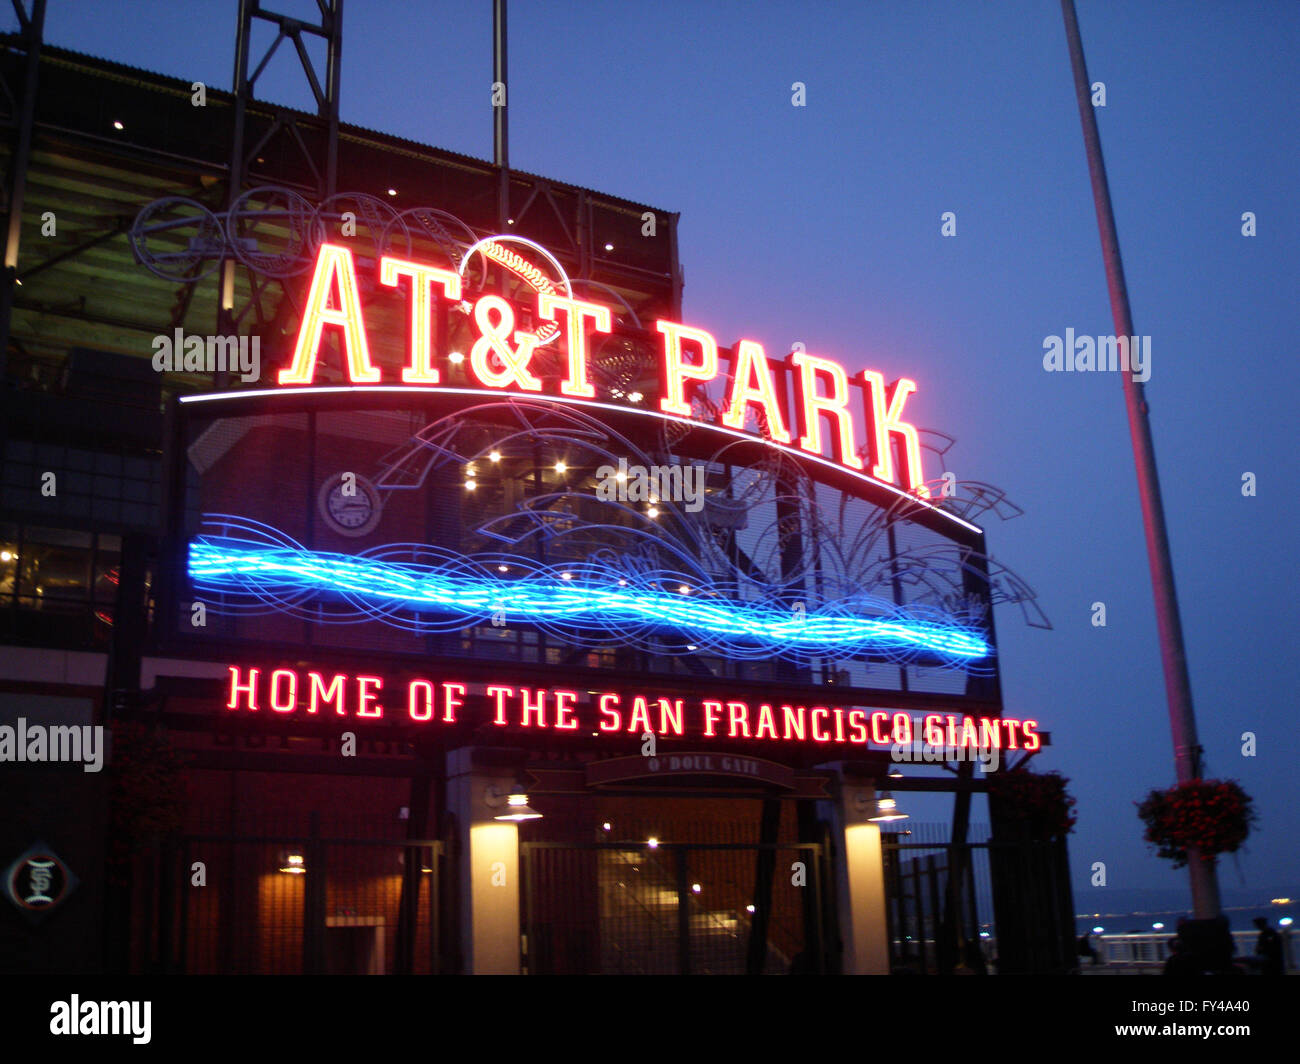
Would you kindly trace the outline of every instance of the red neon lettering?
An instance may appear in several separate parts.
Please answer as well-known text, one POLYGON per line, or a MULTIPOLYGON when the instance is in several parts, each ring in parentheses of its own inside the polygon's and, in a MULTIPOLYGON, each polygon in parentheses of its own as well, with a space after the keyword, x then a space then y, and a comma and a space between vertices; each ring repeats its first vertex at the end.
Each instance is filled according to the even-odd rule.
POLYGON ((981 718, 980 722, 981 728, 981 736, 979 745, 984 749, 1001 748, 1001 736, 997 721, 987 718, 981 718))
POLYGON ((893 733, 894 743, 906 745, 913 743, 913 731, 911 717, 905 712, 899 712, 894 714, 893 723, 893 733))
POLYGON ((689 417, 692 411, 686 389, 686 381, 707 382, 717 375, 719 365, 716 340, 706 331, 659 319, 655 328, 664 334, 663 375, 663 397, 660 401, 660 409, 666 413, 689 417), (683 340, 690 340, 700 347, 700 361, 694 364, 685 362, 682 348, 683 340))
POLYGON ((924 717, 922 732, 925 743, 931 746, 940 747, 945 746, 944 734, 942 728, 942 715, 932 714, 924 717))
POLYGON ((795 707, 788 705, 783 705, 784 739, 788 741, 793 737, 801 741, 805 739, 805 717, 806 709, 802 706, 795 707))
POLYGON ((463 706, 463 701, 455 695, 464 696, 467 690, 465 685, 457 683, 443 683, 444 695, 444 711, 443 722, 450 723, 456 723, 456 710, 463 706))
POLYGON ((947 728, 947 745, 954 748, 958 745, 955 732, 957 717, 953 715, 946 716, 947 728))
POLYGON ((273 711, 283 713, 292 712, 296 707, 297 683, 297 674, 291 670, 285 669, 273 670, 271 675, 270 706, 273 711), (289 682, 288 694, 283 698, 279 697, 279 686, 281 677, 287 677, 289 682))
POLYGON ((378 718, 382 716, 383 709, 382 705, 375 704, 372 709, 371 704, 375 702, 378 690, 382 689, 383 683, 382 679, 378 677, 357 676, 358 690, 358 705, 357 716, 378 718), (369 685, 375 685, 375 692, 368 690, 369 685))
POLYGON ((873 461, 872 476, 891 484, 896 481, 892 442, 896 436, 901 444, 902 476, 897 483, 923 497, 929 497, 929 491, 924 486, 919 439, 915 427, 901 419, 906 399, 917 389, 915 382, 904 377, 886 389, 882 373, 864 370, 859 377, 865 393, 866 415, 873 461))
POLYGON ((575 703, 578 697, 577 692, 566 690, 557 690, 553 692, 556 705, 556 721, 554 727, 558 729, 569 730, 576 730, 579 725, 577 720, 572 716, 575 703))
POLYGON ((855 470, 863 470, 863 463, 857 454, 852 421, 847 406, 849 395, 848 377, 842 367, 834 361, 799 352, 789 356, 789 362, 800 371, 795 379, 801 437, 798 446, 808 453, 821 456, 822 452, 821 417, 830 417, 837 429, 832 441, 832 451, 837 461, 855 470), (817 393, 817 378, 820 373, 830 380, 830 393, 823 397, 817 393))
POLYGON ((964 717, 962 725, 961 747, 976 747, 979 743, 979 736, 973 720, 969 717, 964 717))
POLYGON ((660 734, 684 735, 683 721, 684 717, 683 700, 678 698, 673 704, 667 698, 660 698, 660 734))
POLYGON ((381 371, 371 364, 351 251, 346 247, 325 243, 320 248, 290 367, 278 373, 278 384, 311 385, 325 324, 343 328, 343 344, 350 380, 354 383, 375 383, 381 379, 381 371), (335 308, 329 306, 331 292, 337 284, 340 304, 335 308))
POLYGON ((592 319, 595 332, 611 333, 611 314, 609 308, 598 304, 543 293, 538 296, 538 314, 543 320, 554 321, 556 309, 567 312, 568 372, 560 387, 563 394, 576 397, 591 398, 597 393, 587 377, 588 349, 584 323, 586 319, 592 319))
POLYGON ((546 698, 547 693, 545 689, 538 689, 535 702, 530 701, 532 694, 528 688, 520 688, 521 706, 521 724, 525 727, 531 727, 529 716, 535 714, 537 718, 537 727, 543 728, 547 727, 545 718, 546 698))
POLYGON ((871 741, 879 745, 891 745, 890 736, 886 733, 882 733, 881 728, 889 719, 889 714, 885 711, 876 711, 871 714, 870 722, 871 732, 871 741))
POLYGON ((526 391, 541 392, 541 381, 529 371, 528 365, 539 342, 537 335, 515 330, 513 336, 516 346, 513 351, 506 340, 515 325, 514 309, 505 299, 494 295, 484 295, 475 303, 474 316, 480 335, 471 348, 470 364, 479 381, 487 387, 504 388, 514 384, 526 391), (503 368, 495 369, 489 364, 492 353, 496 355, 503 368), (498 316, 494 325, 491 316, 494 311, 498 316))
POLYGON ((707 700, 703 702, 703 706, 705 717, 705 726, 704 735, 707 737, 712 737, 716 735, 715 727, 717 718, 721 716, 723 709, 723 704, 719 702, 707 700))
POLYGON ((1037 732, 1038 722, 1035 720, 1025 720, 1022 725, 1025 739, 1024 745, 1024 749, 1031 752, 1036 751, 1041 748, 1041 737, 1037 732))
POLYGON ((833 712, 836 718, 835 731, 835 736, 836 742, 845 742, 843 709, 834 707, 833 712))
POLYGON ((431 338, 434 328, 432 310, 434 299, 432 288, 435 283, 440 283, 447 298, 454 301, 461 298, 460 277, 456 272, 385 256, 381 260, 381 284, 397 287, 400 277, 411 277, 411 298, 409 364, 402 372, 402 381, 409 384, 437 384, 440 379, 439 371, 432 364, 431 338))
POLYGON ((729 702, 727 706, 729 715, 729 736, 733 738, 741 736, 749 738, 748 711, 747 703, 740 702, 729 702))
POLYGON ((774 714, 772 708, 769 704, 761 704, 759 712, 759 718, 755 733, 755 738, 769 738, 778 739, 774 714), (765 729, 768 734, 764 735, 765 729))
POLYGON ((346 676, 335 673, 327 689, 321 674, 314 672, 309 672, 309 695, 308 714, 317 714, 319 702, 327 704, 334 702, 337 715, 345 716, 344 701, 344 695, 346 676))
POLYGON ((429 681, 421 680, 413 680, 408 687, 408 712, 411 719, 417 721, 428 721, 432 719, 433 707, 433 686, 429 681), (423 692, 422 705, 417 706, 416 695, 417 689, 423 692))
POLYGON ((850 731, 849 742, 865 745, 868 741, 867 728, 867 718, 865 710, 855 709, 849 711, 848 718, 850 731))
POLYGON ((1007 737, 1007 748, 1011 750, 1015 750, 1019 749, 1016 731, 1017 721, 1004 719, 1000 722, 1005 729, 1007 737))
POLYGON ((514 694, 514 687, 490 686, 486 690, 488 695, 496 699, 495 717, 493 723, 499 726, 507 726, 505 703, 505 698, 514 694))
POLYGON ((823 718, 831 711, 825 707, 813 707, 810 714, 812 730, 812 736, 815 742, 830 742, 830 736, 820 729, 818 725, 818 717, 819 713, 823 718))
POLYGON ((749 405, 754 404, 760 410, 762 421, 771 439, 782 444, 789 444, 791 440, 779 406, 774 378, 763 348, 756 342, 742 340, 737 343, 733 356, 732 381, 730 398, 722 419, 724 425, 737 430, 744 430, 749 405))
POLYGON ((255 668, 250 669, 247 685, 239 684, 239 669, 231 665, 228 669, 231 675, 231 690, 227 708, 233 710, 238 709, 238 696, 242 691, 247 697, 248 709, 254 711, 258 710, 255 686, 259 671, 255 668))
POLYGON ((648 705, 644 697, 636 696, 633 702, 633 708, 629 719, 628 732, 643 734, 652 731, 648 711, 648 705))
POLYGON ((621 700, 617 694, 607 693, 601 695, 599 699, 599 711, 603 717, 599 725, 599 730, 609 732, 621 730, 621 714, 617 711, 621 700))

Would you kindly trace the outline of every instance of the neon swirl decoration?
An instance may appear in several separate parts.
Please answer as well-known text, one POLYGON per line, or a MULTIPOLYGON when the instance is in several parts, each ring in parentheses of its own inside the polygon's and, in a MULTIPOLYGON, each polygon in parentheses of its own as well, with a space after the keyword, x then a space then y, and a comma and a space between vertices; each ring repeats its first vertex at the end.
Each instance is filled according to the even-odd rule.
POLYGON ((805 611, 784 603, 744 597, 722 582, 699 581, 700 575, 660 570, 622 571, 596 560, 549 565, 515 554, 470 558, 423 544, 390 544, 355 555, 312 551, 265 525, 226 515, 208 515, 205 525, 223 534, 201 534, 189 544, 188 573, 196 591, 218 595, 222 613, 281 611, 319 621, 356 622, 374 618, 416 632, 454 631, 472 624, 534 624, 579 643, 628 642, 649 634, 741 658, 884 656, 892 660, 928 660, 959 667, 990 656, 993 650, 976 628, 956 624, 935 610, 931 618, 860 593, 805 611), (324 603, 335 607, 328 617, 321 614, 324 603))

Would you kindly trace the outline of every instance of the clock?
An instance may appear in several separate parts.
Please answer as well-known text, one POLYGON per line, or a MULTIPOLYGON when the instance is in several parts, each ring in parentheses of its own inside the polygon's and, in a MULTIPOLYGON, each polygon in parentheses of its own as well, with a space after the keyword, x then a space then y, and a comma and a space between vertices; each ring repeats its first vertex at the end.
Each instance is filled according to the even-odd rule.
POLYGON ((377 488, 360 474, 347 472, 333 475, 323 482, 318 493, 318 509, 327 526, 341 535, 357 537, 370 533, 377 525, 382 515, 382 502, 377 488))

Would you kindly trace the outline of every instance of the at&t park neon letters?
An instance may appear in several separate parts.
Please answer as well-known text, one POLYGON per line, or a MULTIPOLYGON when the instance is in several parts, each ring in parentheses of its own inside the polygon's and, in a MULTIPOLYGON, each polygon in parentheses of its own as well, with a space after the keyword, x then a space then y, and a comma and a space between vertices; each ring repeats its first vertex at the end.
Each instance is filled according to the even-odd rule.
MULTIPOLYGON (((735 344, 729 368, 724 372, 715 338, 703 329, 659 319, 654 327, 661 336, 659 413, 680 418, 691 418, 691 389, 725 377, 727 391, 717 420, 726 428, 742 432, 751 409, 761 418, 771 443, 820 457, 829 448, 831 461, 926 498, 918 434, 903 417, 904 406, 917 385, 907 377, 887 386, 883 374, 868 369, 851 377, 837 361, 799 351, 784 359, 795 384, 793 410, 789 410, 772 365, 760 343, 744 339, 735 344), (851 406, 856 388, 867 433, 867 463, 859 454, 851 406)), ((557 313, 564 314, 568 365, 558 388, 564 396, 591 399, 596 393, 588 377, 588 332, 611 333, 611 312, 608 306, 564 296, 542 273, 519 256, 492 245, 489 256, 510 266, 535 289, 537 318, 547 323, 537 334, 515 329, 514 306, 497 295, 484 294, 473 303, 472 318, 478 333, 470 351, 469 369, 481 387, 538 394, 544 385, 529 367, 537 348, 559 334, 557 313)), ((325 326, 338 327, 349 380, 356 385, 381 383, 382 372, 371 360, 353 257, 347 247, 325 242, 319 250, 290 366, 278 374, 279 385, 312 385, 325 326)), ((462 277, 453 270, 384 255, 379 262, 380 283, 389 287, 409 286, 410 322, 408 361, 400 376, 404 385, 437 386, 442 378, 433 357, 434 303, 439 297, 455 304, 462 299, 462 277)))
POLYGON ((487 701, 487 722, 496 727, 611 737, 640 736, 648 731, 660 736, 892 747, 896 744, 911 745, 915 737, 934 747, 1037 751, 1042 746, 1037 721, 934 713, 915 720, 909 712, 820 705, 809 706, 706 699, 694 701, 650 695, 523 687, 504 684, 479 685, 414 678, 385 691, 384 679, 378 676, 230 666, 226 710, 316 718, 327 716, 435 725, 461 723, 467 697, 476 696, 487 701))

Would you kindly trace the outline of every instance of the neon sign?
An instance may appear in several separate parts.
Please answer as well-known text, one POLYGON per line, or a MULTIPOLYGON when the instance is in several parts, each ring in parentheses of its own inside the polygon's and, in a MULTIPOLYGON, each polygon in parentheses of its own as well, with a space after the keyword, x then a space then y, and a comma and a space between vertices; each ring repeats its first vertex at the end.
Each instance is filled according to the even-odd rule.
MULTIPOLYGON (((829 460, 927 499, 917 429, 902 418, 906 401, 916 390, 915 382, 905 377, 887 386, 883 374, 870 369, 851 376, 837 361, 799 351, 779 363, 779 372, 792 378, 794 402, 787 401, 772 360, 755 340, 738 341, 725 368, 715 338, 704 329, 659 319, 654 328, 660 335, 660 415, 691 420, 694 389, 722 379, 727 390, 717 418, 718 426, 740 431, 752 412, 774 446, 829 460), (860 448, 854 418, 855 405, 866 427, 866 445, 860 448)), ((607 334, 613 329, 610 307, 572 297, 567 277, 545 249, 521 238, 504 236, 481 240, 471 248, 523 278, 536 295, 535 317, 544 324, 536 333, 516 328, 516 306, 496 294, 481 294, 470 307, 474 338, 468 362, 470 374, 479 387, 537 395, 545 388, 532 363, 538 349, 565 333, 568 360, 558 389, 563 396, 591 398, 596 394, 588 376, 590 333, 607 334), (522 243, 542 253, 560 273, 561 287, 519 254, 502 246, 506 240, 522 243)), ((290 366, 277 374, 280 386, 312 386, 326 326, 338 329, 348 380, 355 385, 381 384, 384 374, 371 360, 354 260, 348 248, 327 242, 320 246, 290 366)), ((435 302, 463 300, 465 256, 458 271, 383 255, 378 265, 381 285, 409 290, 410 324, 407 363, 400 374, 404 384, 437 387, 442 381, 433 353, 435 302)))
POLYGON ((476 684, 419 677, 387 686, 379 676, 292 669, 229 666, 225 709, 232 712, 313 720, 344 718, 438 726, 471 723, 516 731, 582 735, 597 738, 655 736, 798 743, 839 744, 884 748, 921 740, 934 747, 1036 751, 1043 745, 1038 720, 932 713, 916 719, 908 712, 842 706, 755 702, 732 699, 690 699, 653 694, 526 687, 509 683, 476 684), (476 719, 466 720, 469 700, 479 703, 476 719))

